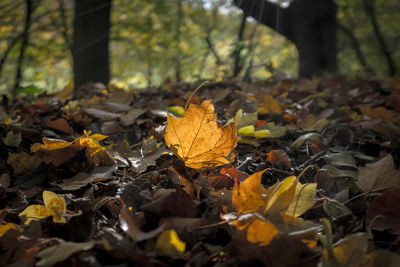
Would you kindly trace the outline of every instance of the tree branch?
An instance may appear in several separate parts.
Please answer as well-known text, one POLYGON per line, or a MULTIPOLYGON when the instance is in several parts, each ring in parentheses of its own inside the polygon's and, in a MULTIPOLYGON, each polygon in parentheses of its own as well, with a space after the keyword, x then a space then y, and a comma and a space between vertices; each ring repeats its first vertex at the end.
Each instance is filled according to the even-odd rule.
POLYGON ((375 0, 363 0, 363 2, 365 10, 369 17, 373 28, 374 34, 380 46, 382 52, 386 59, 389 70, 389 74, 393 76, 397 73, 397 69, 395 64, 393 58, 392 54, 384 38, 377 19, 375 5, 375 0))
POLYGON ((258 21, 264 24, 285 36, 286 38, 295 43, 292 33, 289 20, 290 20, 289 8, 282 8, 278 5, 270 2, 266 0, 255 0, 251 1, 245 0, 234 0, 235 5, 242 9, 246 14, 252 17, 258 21))

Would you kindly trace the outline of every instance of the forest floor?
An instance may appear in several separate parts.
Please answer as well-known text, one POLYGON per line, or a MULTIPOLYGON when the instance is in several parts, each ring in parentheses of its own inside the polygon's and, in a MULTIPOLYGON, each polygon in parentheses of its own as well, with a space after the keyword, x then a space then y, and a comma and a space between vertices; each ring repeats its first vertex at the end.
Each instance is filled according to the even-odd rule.
POLYGON ((21 96, 17 104, 7 104, 4 98, 0 110, 0 266, 164 266, 168 265, 181 266, 238 266, 243 264, 277 266, 398 266, 400 259, 400 161, 400 79, 377 80, 362 78, 349 79, 336 77, 327 79, 277 79, 251 85, 235 80, 206 84, 191 97, 194 87, 183 83, 169 84, 160 89, 132 92, 96 84, 81 89, 79 98, 72 100, 70 85, 57 95, 21 96), (191 103, 185 111, 186 102, 191 103))

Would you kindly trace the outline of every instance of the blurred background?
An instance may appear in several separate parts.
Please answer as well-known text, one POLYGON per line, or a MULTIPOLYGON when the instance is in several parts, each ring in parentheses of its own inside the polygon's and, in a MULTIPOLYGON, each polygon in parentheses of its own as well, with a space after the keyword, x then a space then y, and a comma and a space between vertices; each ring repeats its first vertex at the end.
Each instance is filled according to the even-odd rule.
MULTIPOLYGON (((147 88, 161 85, 168 82, 191 82, 201 79, 218 81, 228 77, 240 77, 250 82, 265 79, 275 74, 296 75, 299 71, 299 57, 296 45, 281 34, 286 22, 281 19, 294 3, 303 0, 294 0, 290 2, 264 1, 270 5, 275 5, 274 26, 268 27, 250 12, 243 13, 241 1, 217 0, 81 0, 87 4, 86 10, 78 14, 74 0, 0 0, 0 94, 7 94, 14 90, 59 91, 74 79, 74 54, 81 49, 90 49, 91 45, 109 39, 109 79, 104 79, 122 88, 147 88), (83 17, 104 10, 110 11, 109 26, 103 26, 103 32, 96 32, 89 43, 77 47, 73 29, 80 26, 75 17, 83 17)), ((335 0, 336 10, 335 38, 337 65, 336 72, 347 76, 366 75, 380 78, 396 75, 400 66, 400 0, 335 0)), ((266 10, 272 10, 262 2, 256 11, 262 16, 270 16, 266 10)), ((291 11, 294 18, 303 12, 300 7, 291 11)), ((243 0, 248 3, 254 0, 243 0)))

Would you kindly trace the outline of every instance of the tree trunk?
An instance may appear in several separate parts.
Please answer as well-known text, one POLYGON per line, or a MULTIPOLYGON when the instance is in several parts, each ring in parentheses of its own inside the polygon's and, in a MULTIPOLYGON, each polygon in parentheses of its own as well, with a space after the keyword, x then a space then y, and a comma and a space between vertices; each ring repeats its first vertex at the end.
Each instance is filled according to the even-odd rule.
POLYGON ((20 52, 17 61, 17 66, 14 84, 12 93, 14 101, 15 100, 16 100, 17 95, 17 91, 20 86, 20 83, 22 79, 22 66, 25 53, 29 40, 29 31, 31 26, 31 22, 32 14, 34 9, 34 5, 33 0, 26 0, 26 13, 24 29, 22 33, 22 39, 21 43, 20 52))
POLYGON ((106 85, 110 80, 109 61, 109 46, 110 24, 111 0, 75 0, 75 11, 73 41, 73 63, 75 95, 80 86, 88 82, 101 82, 106 85))
POLYGON ((336 6, 332 0, 294 0, 288 8, 283 8, 266 0, 235 0, 234 2, 247 14, 253 17, 260 22, 270 27, 283 35, 295 44, 299 53, 299 74, 307 76, 329 72, 336 72, 337 68, 336 50, 336 32, 337 28, 336 21, 336 6))
POLYGON ((243 41, 243 37, 245 30, 247 19, 247 15, 243 13, 241 23, 239 28, 237 44, 233 55, 234 56, 234 60, 233 77, 237 77, 241 71, 243 67, 243 60, 241 57, 241 53, 244 47, 243 41))

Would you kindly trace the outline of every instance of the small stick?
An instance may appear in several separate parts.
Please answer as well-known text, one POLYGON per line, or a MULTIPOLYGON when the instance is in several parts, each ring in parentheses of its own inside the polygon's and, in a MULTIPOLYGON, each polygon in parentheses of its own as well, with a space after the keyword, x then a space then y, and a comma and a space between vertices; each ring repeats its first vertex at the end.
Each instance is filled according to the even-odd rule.
POLYGON ((193 96, 200 88, 209 83, 209 81, 205 81, 203 82, 195 89, 187 100, 185 106, 185 110, 187 110, 187 108, 191 99, 193 96))

